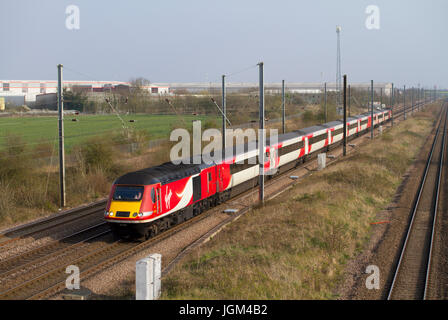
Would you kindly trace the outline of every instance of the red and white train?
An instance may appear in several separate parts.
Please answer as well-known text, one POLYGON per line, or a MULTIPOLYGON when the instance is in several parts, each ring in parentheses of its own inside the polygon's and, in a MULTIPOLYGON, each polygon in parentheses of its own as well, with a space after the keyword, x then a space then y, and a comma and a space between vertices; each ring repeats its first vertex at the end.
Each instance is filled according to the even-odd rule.
MULTIPOLYGON (((125 174, 116 180, 112 187, 105 212, 105 218, 116 235, 121 236, 128 235, 148 238, 227 200, 253 187, 258 184, 259 167, 258 162, 258 147, 245 145, 244 151, 223 159, 220 163, 204 164, 180 164, 176 165, 170 162, 157 166, 125 174)), ((276 144, 270 144, 268 139, 265 150, 266 154, 265 170, 277 169, 278 174, 294 167, 303 162, 310 154, 327 149, 343 139, 343 121, 333 121, 322 125, 318 125, 284 134, 278 136, 276 144)), ((347 137, 353 137, 367 131, 371 126, 371 117, 369 113, 347 118, 347 137)), ((390 120, 391 116, 391 110, 374 111, 374 122, 375 126, 390 120)))

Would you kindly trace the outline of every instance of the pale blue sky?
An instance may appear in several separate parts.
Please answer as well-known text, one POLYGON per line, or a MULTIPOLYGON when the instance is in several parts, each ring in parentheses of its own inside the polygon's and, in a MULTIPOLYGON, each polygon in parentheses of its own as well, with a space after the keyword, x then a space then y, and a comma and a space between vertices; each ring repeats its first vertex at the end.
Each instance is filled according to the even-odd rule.
MULTIPOLYGON (((336 24, 342 25, 342 72, 348 74, 349 81, 362 82, 372 79, 376 81, 392 81, 399 85, 416 86, 420 83, 429 87, 436 84, 448 88, 448 43, 447 39, 448 23, 448 0, 348 0, 280 1, 230 0, 222 1, 200 0, 181 1, 31 0, 0 1, 0 79, 56 79, 56 64, 61 63, 67 67, 64 74, 66 79, 127 80, 132 77, 143 76, 154 82, 177 82, 218 81, 221 74, 238 71, 264 60, 266 81, 319 82, 323 73, 323 81, 335 81, 336 59, 336 24), (80 7, 80 30, 69 31, 65 26, 65 7, 71 3, 80 7), (365 10, 368 5, 377 5, 380 10, 380 30, 368 30, 365 26, 366 15, 365 10), (70 70, 75 70, 85 75, 76 74, 70 70)), ((229 81, 257 81, 257 72, 255 68, 229 78, 229 81)))

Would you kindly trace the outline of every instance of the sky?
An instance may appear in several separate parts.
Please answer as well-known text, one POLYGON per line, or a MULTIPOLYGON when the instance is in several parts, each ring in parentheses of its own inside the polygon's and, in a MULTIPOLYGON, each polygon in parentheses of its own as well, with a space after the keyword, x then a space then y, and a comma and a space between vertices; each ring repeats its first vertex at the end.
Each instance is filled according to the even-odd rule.
POLYGON ((131 0, 127 1, 103 0, 16 0, 0 2, 0 79, 17 80, 22 79, 51 80, 57 77, 57 64, 64 64, 64 80, 108 80, 127 81, 132 78, 143 77, 153 82, 219 82, 222 74, 229 74, 228 82, 258 81, 257 62, 264 61, 265 82, 279 82, 284 79, 288 82, 334 82, 336 77, 336 25, 342 26, 341 39, 342 73, 347 74, 349 82, 393 82, 397 86, 448 87, 448 43, 447 39, 448 23, 448 1, 444 0, 324 0, 302 1, 227 0, 153 1, 131 0), (370 15, 365 9, 374 4, 379 10, 379 29, 367 29, 366 21, 370 15), (79 29, 69 29, 65 22, 74 22, 72 12, 65 13, 70 4, 79 7, 79 29))

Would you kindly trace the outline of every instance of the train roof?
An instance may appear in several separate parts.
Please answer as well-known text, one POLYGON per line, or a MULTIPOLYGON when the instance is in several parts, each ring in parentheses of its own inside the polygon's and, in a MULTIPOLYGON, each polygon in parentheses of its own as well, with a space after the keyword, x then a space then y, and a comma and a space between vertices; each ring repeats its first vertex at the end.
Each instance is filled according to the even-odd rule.
POLYGON ((155 167, 148 168, 125 174, 117 179, 113 184, 136 185, 147 185, 159 183, 164 184, 184 178, 193 175, 200 173, 202 169, 209 167, 213 164, 200 163, 202 164, 184 164, 186 163, 175 164, 171 162, 167 162, 155 167))
MULTIPOLYGON (((290 132, 283 134, 279 134, 277 140, 278 138, 278 143, 292 139, 300 137, 300 134, 297 132, 290 132)), ((267 138, 266 140, 266 144, 267 146, 270 145, 270 138, 267 138)))
POLYGON ((326 129, 326 127, 322 125, 314 125, 316 126, 307 127, 309 128, 305 128, 298 130, 293 131, 299 134, 304 135, 305 135, 326 129))
POLYGON ((331 128, 336 126, 344 124, 343 123, 343 122, 339 120, 337 120, 329 122, 321 125, 326 128, 331 128))

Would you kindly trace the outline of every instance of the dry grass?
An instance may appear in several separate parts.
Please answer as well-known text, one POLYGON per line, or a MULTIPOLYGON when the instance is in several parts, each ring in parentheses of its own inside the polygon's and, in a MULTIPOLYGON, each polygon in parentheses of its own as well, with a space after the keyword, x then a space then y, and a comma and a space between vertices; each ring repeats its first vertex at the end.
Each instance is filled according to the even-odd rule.
POLYGON ((334 292, 342 276, 346 262, 360 252, 369 237, 370 223, 374 222, 376 214, 390 203, 405 172, 415 157, 431 129, 436 113, 434 108, 394 127, 373 143, 360 147, 357 153, 338 163, 301 181, 292 189, 269 202, 262 208, 250 211, 203 246, 192 252, 163 282, 163 298, 168 299, 332 299, 337 297, 334 292))

